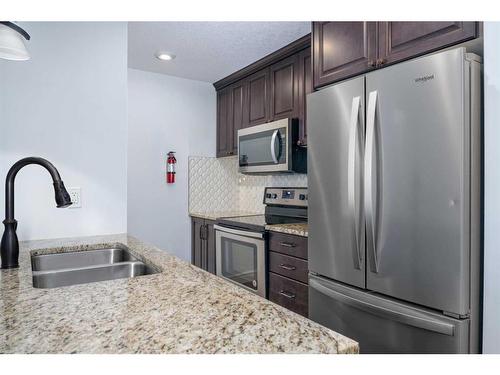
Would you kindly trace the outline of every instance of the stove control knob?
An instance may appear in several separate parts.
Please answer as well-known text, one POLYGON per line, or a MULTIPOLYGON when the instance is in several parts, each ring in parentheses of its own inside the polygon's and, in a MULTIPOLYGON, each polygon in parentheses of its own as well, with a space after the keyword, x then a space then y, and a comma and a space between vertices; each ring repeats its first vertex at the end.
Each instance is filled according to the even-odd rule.
POLYGON ((299 196, 299 200, 306 200, 307 198, 308 197, 304 194, 300 194, 299 196))
POLYGON ((271 194, 270 193, 266 193, 266 198, 271 198, 271 194))
POLYGON ((273 194, 272 194, 271 198, 274 199, 278 198, 277 197, 277 194, 275 193, 273 194))

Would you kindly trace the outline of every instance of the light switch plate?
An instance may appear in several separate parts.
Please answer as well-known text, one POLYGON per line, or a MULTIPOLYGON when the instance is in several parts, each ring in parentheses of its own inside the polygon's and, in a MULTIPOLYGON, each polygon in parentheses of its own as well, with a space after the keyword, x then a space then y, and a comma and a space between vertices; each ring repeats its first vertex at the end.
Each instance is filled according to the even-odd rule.
POLYGON ((71 197, 72 205, 69 206, 69 208, 81 208, 81 188, 79 187, 70 187, 67 189, 70 196, 71 197))

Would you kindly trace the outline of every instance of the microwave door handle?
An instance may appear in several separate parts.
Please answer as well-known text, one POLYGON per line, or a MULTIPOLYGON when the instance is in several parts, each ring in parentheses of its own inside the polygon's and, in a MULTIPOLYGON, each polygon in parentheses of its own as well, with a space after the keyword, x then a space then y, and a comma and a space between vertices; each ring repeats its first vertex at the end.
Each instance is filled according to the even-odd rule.
POLYGON ((353 255, 354 267, 357 269, 361 269, 362 258, 360 252, 361 243, 360 238, 360 220, 359 207, 360 201, 357 192, 357 176, 359 169, 359 159, 357 156, 359 134, 358 136, 360 101, 360 96, 355 96, 352 101, 351 115, 349 129, 348 156, 348 205, 351 216, 352 224, 352 229, 354 233, 354 244, 353 255))
MULTIPOLYGON (((374 194, 373 189, 374 179, 379 177, 377 176, 378 170, 373 171, 374 155, 376 146, 375 144, 377 95, 377 91, 372 91, 369 95, 367 114, 367 120, 366 141, 364 167, 365 179, 364 177, 365 188, 364 186, 365 202, 366 230, 369 240, 368 242, 371 246, 372 257, 371 260, 371 271, 375 273, 379 272, 379 259, 377 248, 377 224, 376 220, 378 207, 376 202, 374 202, 374 194)), ((375 196, 378 197, 379 192, 375 191, 375 196)), ((375 159, 375 163, 379 162, 375 159)))
POLYGON ((274 163, 278 165, 279 161, 278 159, 280 155, 277 155, 276 150, 276 140, 279 134, 279 129, 276 129, 273 133, 271 138, 271 142, 270 146, 271 150, 271 155, 274 163))

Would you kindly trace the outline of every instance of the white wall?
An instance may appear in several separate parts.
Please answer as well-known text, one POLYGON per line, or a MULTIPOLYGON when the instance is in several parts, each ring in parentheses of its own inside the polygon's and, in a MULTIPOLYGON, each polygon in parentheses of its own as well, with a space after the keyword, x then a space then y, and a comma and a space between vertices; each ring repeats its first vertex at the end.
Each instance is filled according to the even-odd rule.
POLYGON ((485 126, 484 130, 485 142, 485 198, 484 205, 485 209, 484 228, 484 296, 483 349, 484 353, 500 353, 500 247, 500 141, 500 22, 485 22, 484 27, 484 77, 485 99, 485 126))
POLYGON ((129 129, 128 144, 128 232, 136 236, 186 260, 190 260, 190 220, 188 214, 188 155, 215 156, 215 131, 216 101, 215 90, 211 84, 153 73, 129 69, 128 78, 129 129), (168 151, 175 151, 177 160, 176 184, 166 185, 165 170, 166 155, 168 151))
POLYGON ((16 179, 16 198, 15 215, 19 222, 18 235, 21 240, 125 232, 126 228, 127 78, 127 23, 84 23, 30 22, 21 24, 33 37, 27 44, 33 59, 25 62, 0 61, 0 211, 3 216, 4 206, 3 192, 5 176, 11 165, 20 158, 28 156, 42 156, 52 162, 58 169, 67 187, 80 186, 82 191, 82 209, 56 209, 51 179, 47 172, 38 166, 29 166, 20 171, 16 179))

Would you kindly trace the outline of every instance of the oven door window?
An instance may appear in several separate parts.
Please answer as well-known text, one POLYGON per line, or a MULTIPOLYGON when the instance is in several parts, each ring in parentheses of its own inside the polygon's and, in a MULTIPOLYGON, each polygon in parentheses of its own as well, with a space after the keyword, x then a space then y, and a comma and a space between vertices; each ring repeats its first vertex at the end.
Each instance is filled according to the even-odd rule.
POLYGON ((222 276, 244 286, 253 290, 258 290, 258 277, 257 273, 258 269, 257 259, 258 255, 258 250, 256 245, 251 243, 236 240, 225 237, 221 237, 221 270, 222 276))
POLYGON ((264 131, 239 137, 239 163, 240 167, 279 164, 286 164, 286 151, 287 147, 286 142, 286 128, 264 131))

